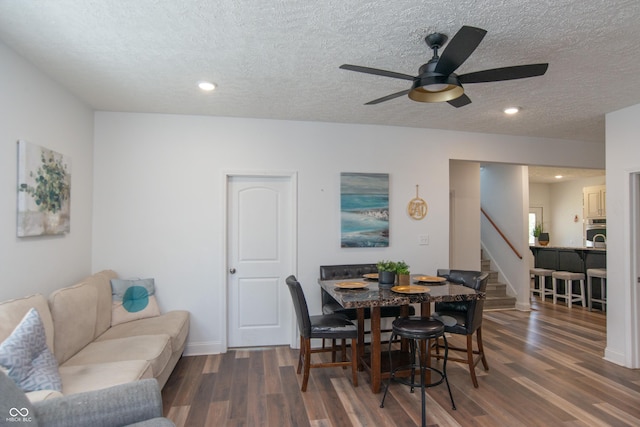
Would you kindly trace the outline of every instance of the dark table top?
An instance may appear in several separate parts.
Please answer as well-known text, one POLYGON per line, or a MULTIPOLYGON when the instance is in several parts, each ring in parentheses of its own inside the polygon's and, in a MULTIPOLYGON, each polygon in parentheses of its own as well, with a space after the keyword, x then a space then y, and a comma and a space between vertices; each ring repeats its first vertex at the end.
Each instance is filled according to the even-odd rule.
POLYGON ((345 308, 359 308, 381 306, 394 306, 428 302, 457 301, 465 301, 485 298, 485 293, 479 292, 461 285, 446 282, 442 283, 422 283, 418 285, 413 278, 420 275, 412 275, 411 285, 423 286, 429 290, 424 293, 407 294, 394 292, 390 289, 380 288, 377 281, 362 279, 318 280, 319 285, 345 308), (360 289, 342 289, 335 286, 338 282, 366 282, 368 287, 360 289))

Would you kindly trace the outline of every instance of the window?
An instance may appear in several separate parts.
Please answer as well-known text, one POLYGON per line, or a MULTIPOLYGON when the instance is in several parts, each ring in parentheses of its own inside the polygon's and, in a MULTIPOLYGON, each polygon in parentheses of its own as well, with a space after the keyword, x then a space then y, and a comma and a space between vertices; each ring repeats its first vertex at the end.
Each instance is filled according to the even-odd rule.
POLYGON ((543 224, 542 213, 542 207, 530 207, 528 219, 528 229, 529 245, 535 245, 535 238, 533 235, 533 230, 537 224, 543 224))

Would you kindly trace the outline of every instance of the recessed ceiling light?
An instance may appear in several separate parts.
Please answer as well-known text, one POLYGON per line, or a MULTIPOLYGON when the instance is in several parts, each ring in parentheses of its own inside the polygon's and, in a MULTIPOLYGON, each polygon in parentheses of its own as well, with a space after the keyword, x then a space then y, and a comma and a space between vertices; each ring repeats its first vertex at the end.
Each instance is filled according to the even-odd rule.
POLYGON ((217 86, 213 83, 205 81, 202 81, 198 83, 198 86, 201 90, 206 91, 211 91, 215 89, 216 87, 217 86))
POLYGON ((512 115, 517 113, 521 110, 517 107, 508 107, 510 108, 506 108, 503 110, 505 114, 510 115, 512 115))
POLYGON ((563 175, 555 175, 555 178, 558 179, 559 179, 563 178, 563 175))

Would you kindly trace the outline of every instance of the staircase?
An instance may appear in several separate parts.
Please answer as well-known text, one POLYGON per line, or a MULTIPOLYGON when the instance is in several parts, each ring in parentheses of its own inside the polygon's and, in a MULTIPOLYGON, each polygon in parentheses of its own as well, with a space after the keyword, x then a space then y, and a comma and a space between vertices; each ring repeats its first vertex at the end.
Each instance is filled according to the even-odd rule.
POLYGON ((483 257, 481 263, 481 270, 484 272, 489 272, 489 280, 487 285, 486 298, 484 306, 484 310, 502 310, 515 309, 516 299, 515 297, 508 296, 506 292, 506 284, 498 282, 498 273, 491 270, 491 260, 483 257))

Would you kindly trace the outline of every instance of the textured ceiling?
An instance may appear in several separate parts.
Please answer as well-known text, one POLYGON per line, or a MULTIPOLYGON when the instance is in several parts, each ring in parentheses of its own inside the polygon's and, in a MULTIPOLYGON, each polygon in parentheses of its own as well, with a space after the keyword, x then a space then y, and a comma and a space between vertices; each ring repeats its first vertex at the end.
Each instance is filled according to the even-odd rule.
POLYGON ((97 110, 188 114, 391 125, 581 140, 604 143, 604 114, 640 103, 640 2, 636 0, 487 0, 389 1, 349 0, 298 1, 292 0, 184 0, 0 0, 0 40, 23 56, 97 110), (372 106, 362 105, 367 101, 408 88, 407 81, 340 70, 339 65, 349 63, 414 75, 431 56, 423 37, 436 30, 452 37, 463 24, 487 29, 488 33, 478 48, 458 70, 458 74, 504 66, 549 62, 549 69, 545 76, 513 81, 465 85, 465 91, 474 103, 457 110, 448 104, 419 104, 404 97, 372 106), (205 79, 220 85, 213 93, 203 94, 196 87, 196 82, 205 79), (522 108, 521 114, 505 118, 502 109, 513 104, 522 108))
POLYGON ((605 171, 597 169, 587 169, 569 168, 551 167, 529 166, 528 169, 529 182, 534 183, 542 183, 551 184, 589 178, 605 176, 605 171), (562 176, 562 178, 554 178, 558 175, 562 176))

